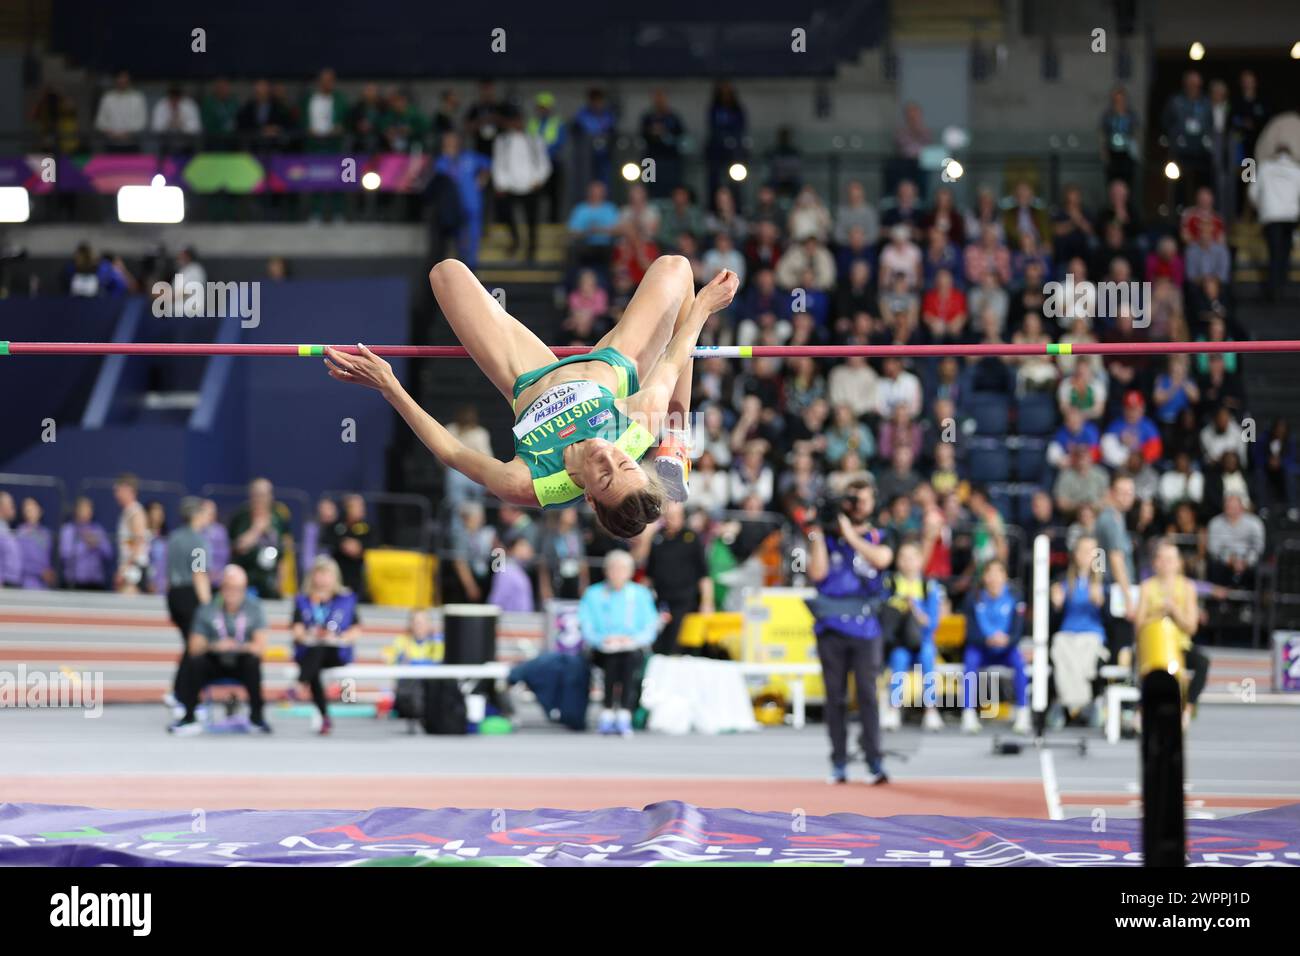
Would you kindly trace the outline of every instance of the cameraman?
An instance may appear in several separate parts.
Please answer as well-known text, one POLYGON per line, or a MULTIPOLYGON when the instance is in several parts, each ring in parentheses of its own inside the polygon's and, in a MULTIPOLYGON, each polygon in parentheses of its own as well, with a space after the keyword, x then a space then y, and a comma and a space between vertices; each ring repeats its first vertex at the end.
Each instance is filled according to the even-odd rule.
POLYGON ((871 520, 875 507, 875 489, 873 481, 859 479, 849 484, 837 510, 823 518, 823 528, 809 531, 809 578, 817 587, 818 597, 808 602, 812 614, 826 692, 825 715, 832 746, 832 783, 847 783, 847 677, 850 669, 854 672, 863 737, 861 743, 874 784, 884 784, 888 779, 883 768, 876 684, 882 661, 882 640, 878 612, 887 597, 885 572, 895 556, 886 530, 873 528, 871 520))

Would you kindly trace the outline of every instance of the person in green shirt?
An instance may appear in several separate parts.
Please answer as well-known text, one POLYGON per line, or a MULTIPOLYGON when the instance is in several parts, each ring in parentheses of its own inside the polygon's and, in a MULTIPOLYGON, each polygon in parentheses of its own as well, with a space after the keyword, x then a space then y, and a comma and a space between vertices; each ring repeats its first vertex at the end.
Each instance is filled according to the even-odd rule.
POLYGON ((290 539, 288 510, 281 504, 275 502, 272 483, 264 478, 257 478, 249 484, 249 503, 231 518, 228 529, 231 542, 232 563, 244 569, 248 578, 248 584, 262 599, 273 599, 280 597, 279 580, 279 565, 290 539))
POLYGON ((408 97, 400 91, 395 90, 389 94, 386 109, 380 118, 379 125, 385 148, 392 152, 410 152, 417 144, 423 149, 427 139, 429 130, 427 119, 412 104, 408 97))
POLYGON ((237 119, 241 104, 233 94, 228 80, 223 77, 215 80, 207 95, 203 98, 200 108, 200 113, 206 148, 210 150, 227 150, 235 148, 237 128, 237 119))

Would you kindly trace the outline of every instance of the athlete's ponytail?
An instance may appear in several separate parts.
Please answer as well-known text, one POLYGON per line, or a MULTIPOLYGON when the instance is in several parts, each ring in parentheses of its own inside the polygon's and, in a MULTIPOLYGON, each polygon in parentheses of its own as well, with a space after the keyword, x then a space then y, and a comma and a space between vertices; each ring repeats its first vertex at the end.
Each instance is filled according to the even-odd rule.
POLYGON ((605 531, 616 538, 630 540, 641 534, 650 523, 656 521, 660 516, 666 500, 665 490, 657 476, 647 473, 647 482, 644 487, 627 495, 617 504, 609 506, 593 499, 592 506, 598 522, 605 531))

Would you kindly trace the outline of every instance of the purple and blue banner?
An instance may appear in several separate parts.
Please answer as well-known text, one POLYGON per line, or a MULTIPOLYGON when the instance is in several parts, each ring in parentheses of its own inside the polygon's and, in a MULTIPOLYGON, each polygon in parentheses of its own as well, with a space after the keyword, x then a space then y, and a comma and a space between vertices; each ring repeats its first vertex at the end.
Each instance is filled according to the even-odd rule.
POLYGON ((401 154, 280 154, 259 156, 251 153, 200 153, 191 155, 105 154, 53 157, 38 155, 0 157, 0 186, 25 186, 31 194, 76 193, 114 194, 124 185, 150 185, 156 175, 162 175, 167 183, 197 194, 227 193, 234 194, 361 191, 366 174, 377 174, 376 191, 406 193, 422 189, 430 167, 430 156, 401 154))
MULTIPOLYGON (((868 817, 846 813, 824 816, 702 808, 679 802, 663 802, 640 809, 617 808, 591 811, 456 809, 145 811, 28 804, 0 804, 0 865, 115 866, 425 866, 454 865, 558 866, 805 865, 907 867, 1141 867, 1140 821, 1112 818, 1099 833, 1094 816, 1063 821, 933 816, 868 817)), ((1300 867, 1300 804, 1220 819, 1188 821, 1188 865, 1200 867, 1300 867)))

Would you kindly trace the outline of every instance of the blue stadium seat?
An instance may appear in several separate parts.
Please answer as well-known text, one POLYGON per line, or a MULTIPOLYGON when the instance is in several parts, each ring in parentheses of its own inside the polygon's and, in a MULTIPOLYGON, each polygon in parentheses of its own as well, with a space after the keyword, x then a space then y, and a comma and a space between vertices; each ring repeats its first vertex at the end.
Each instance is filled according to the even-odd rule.
POLYGON ((1017 403, 1018 413, 1018 430, 1020 434, 1032 436, 1046 436, 1052 434, 1057 426, 1057 410, 1053 396, 1048 393, 1031 392, 1024 395, 1017 403))
POLYGON ((1016 453, 1016 477, 1018 481, 1041 484, 1044 480, 1047 469, 1046 452, 1046 441, 1040 438, 1026 438, 1020 440, 1016 453))
POLYGON ((999 442, 991 441, 970 447, 967 457, 967 464, 970 480, 978 484, 986 484, 992 482, 1003 482, 1009 480, 1011 468, 1010 454, 1004 445, 999 442))
POLYGON ((1009 432, 1009 417, 1010 401, 1007 396, 994 393, 973 393, 967 400, 971 414, 976 424, 977 435, 1004 436, 1009 432))

